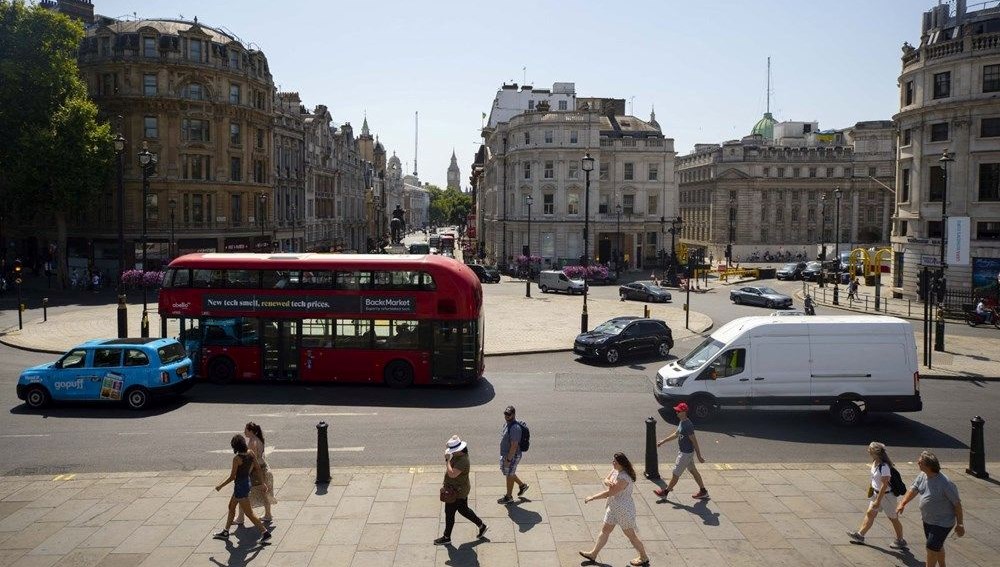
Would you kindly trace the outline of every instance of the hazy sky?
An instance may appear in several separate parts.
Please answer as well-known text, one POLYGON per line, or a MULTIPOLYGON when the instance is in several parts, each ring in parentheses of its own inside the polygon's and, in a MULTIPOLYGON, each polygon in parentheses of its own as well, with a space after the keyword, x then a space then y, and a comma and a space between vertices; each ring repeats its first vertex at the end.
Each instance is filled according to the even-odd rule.
POLYGON ((817 120, 822 129, 847 127, 861 120, 890 119, 898 109, 897 81, 902 42, 918 43, 921 14, 938 0, 841 0, 834 2, 787 0, 531 1, 383 0, 379 1, 263 0, 94 0, 96 13, 108 16, 197 19, 208 26, 223 27, 264 51, 279 90, 298 91, 307 106, 328 105, 337 125, 350 121, 358 132, 366 110, 372 132, 413 171, 415 110, 420 112, 419 178, 443 187, 453 147, 457 154, 464 186, 480 139, 481 113, 488 112, 496 91, 506 80, 521 84, 526 66, 527 83, 549 89, 553 82, 575 82, 578 95, 626 98, 631 113, 646 119, 653 104, 665 135, 674 139, 678 154, 689 153, 697 142, 718 142, 746 135, 765 110, 766 57, 772 56, 772 112, 778 120, 817 120))

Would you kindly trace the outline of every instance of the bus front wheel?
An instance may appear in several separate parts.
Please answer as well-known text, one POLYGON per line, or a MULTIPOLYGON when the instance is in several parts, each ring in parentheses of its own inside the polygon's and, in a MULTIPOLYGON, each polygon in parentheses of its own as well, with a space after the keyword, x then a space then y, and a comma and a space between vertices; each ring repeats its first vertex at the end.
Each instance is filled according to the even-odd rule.
POLYGON ((397 360, 392 362, 386 366, 384 373, 384 381, 389 387, 397 389, 406 388, 413 384, 413 369, 411 365, 404 361, 397 360))
POLYGON ((208 371, 209 378, 214 382, 222 384, 228 383, 232 381, 235 375, 235 366, 232 361, 224 357, 214 358, 209 364, 208 371))

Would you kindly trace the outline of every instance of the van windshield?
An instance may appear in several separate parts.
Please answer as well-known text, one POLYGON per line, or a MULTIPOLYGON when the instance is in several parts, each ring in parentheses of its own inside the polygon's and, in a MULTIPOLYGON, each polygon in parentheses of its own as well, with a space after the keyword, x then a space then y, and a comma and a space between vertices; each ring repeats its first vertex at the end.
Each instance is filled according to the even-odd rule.
POLYGON ((714 357, 718 353, 722 350, 724 344, 710 337, 706 339, 697 347, 687 355, 677 361, 679 365, 688 370, 694 370, 699 368, 714 357))

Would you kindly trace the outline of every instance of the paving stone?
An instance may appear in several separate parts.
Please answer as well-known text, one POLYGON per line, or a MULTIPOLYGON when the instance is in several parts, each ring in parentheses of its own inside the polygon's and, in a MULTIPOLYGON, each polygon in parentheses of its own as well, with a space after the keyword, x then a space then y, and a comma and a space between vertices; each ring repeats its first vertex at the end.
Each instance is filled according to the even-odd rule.
POLYGON ((309 567, 323 567, 344 566, 352 564, 355 549, 355 545, 320 545, 315 550, 309 563, 309 567))
POLYGON ((369 524, 365 526, 357 546, 357 551, 372 551, 391 550, 395 549, 398 543, 401 528, 401 524, 369 524))
POLYGON ((364 523, 355 519, 347 519, 333 518, 327 526, 320 541, 320 545, 339 545, 348 544, 352 546, 356 546, 360 540, 362 532, 364 527, 364 523))
POLYGON ((269 567, 302 567, 308 565, 312 559, 314 552, 310 551, 286 552, 276 551, 266 565, 269 567))
POLYGON ((141 564, 140 562, 140 567, 178 567, 184 563, 191 554, 194 549, 189 547, 160 547, 151 552, 141 564))
POLYGON ((42 544, 47 538, 67 526, 66 522, 35 522, 18 532, 13 534, 0 545, 0 549, 4 550, 9 549, 26 549, 31 550, 42 544))
POLYGON ((282 536, 280 541, 276 542, 276 551, 285 552, 308 551, 313 551, 320 543, 327 530, 327 525, 293 525, 287 529, 282 531, 282 536))
POLYGON ((175 528, 172 526, 139 526, 136 530, 131 533, 120 545, 116 547, 113 553, 127 553, 131 554, 140 553, 148 554, 157 548, 161 543, 175 528))
POLYGON ((314 524, 327 525, 332 518, 336 510, 334 506, 304 506, 299 509, 298 514, 294 517, 293 524, 298 525, 314 524))
POLYGON ((189 547, 194 548, 199 546, 213 530, 217 521, 209 520, 187 520, 174 528, 160 544, 163 547, 189 547))
POLYGON ((375 502, 372 507, 367 520, 368 524, 385 524, 389 523, 396 524, 402 524, 407 506, 407 502, 375 502))
POLYGON ((381 566, 392 564, 395 553, 394 551, 357 551, 354 555, 352 560, 351 567, 371 567, 376 565, 381 566))

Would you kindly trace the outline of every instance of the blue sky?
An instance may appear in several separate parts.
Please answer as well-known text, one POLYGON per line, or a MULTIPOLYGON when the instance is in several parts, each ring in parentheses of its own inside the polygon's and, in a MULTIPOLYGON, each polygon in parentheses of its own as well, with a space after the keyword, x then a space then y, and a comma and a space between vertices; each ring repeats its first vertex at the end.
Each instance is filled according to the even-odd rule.
POLYGON ((902 42, 918 43, 921 14, 938 0, 842 0, 835 2, 789 0, 591 1, 509 0, 503 3, 443 0, 321 1, 94 0, 96 12, 103 15, 197 19, 204 24, 224 27, 266 52, 278 88, 298 92, 306 105, 327 104, 338 124, 349 121, 359 130, 365 111, 372 129, 388 149, 413 168, 415 110, 420 112, 419 174, 422 180, 443 186, 453 147, 467 185, 470 164, 480 139, 481 113, 488 112, 496 91, 505 80, 521 83, 525 66, 528 84, 547 89, 554 82, 575 82, 579 96, 605 96, 629 99, 636 116, 647 118, 652 104, 666 136, 674 138, 678 154, 689 153, 698 142, 718 142, 746 135, 765 110, 766 57, 772 56, 772 112, 778 120, 817 120, 823 129, 847 127, 861 120, 890 119, 898 108, 897 86, 902 42))

